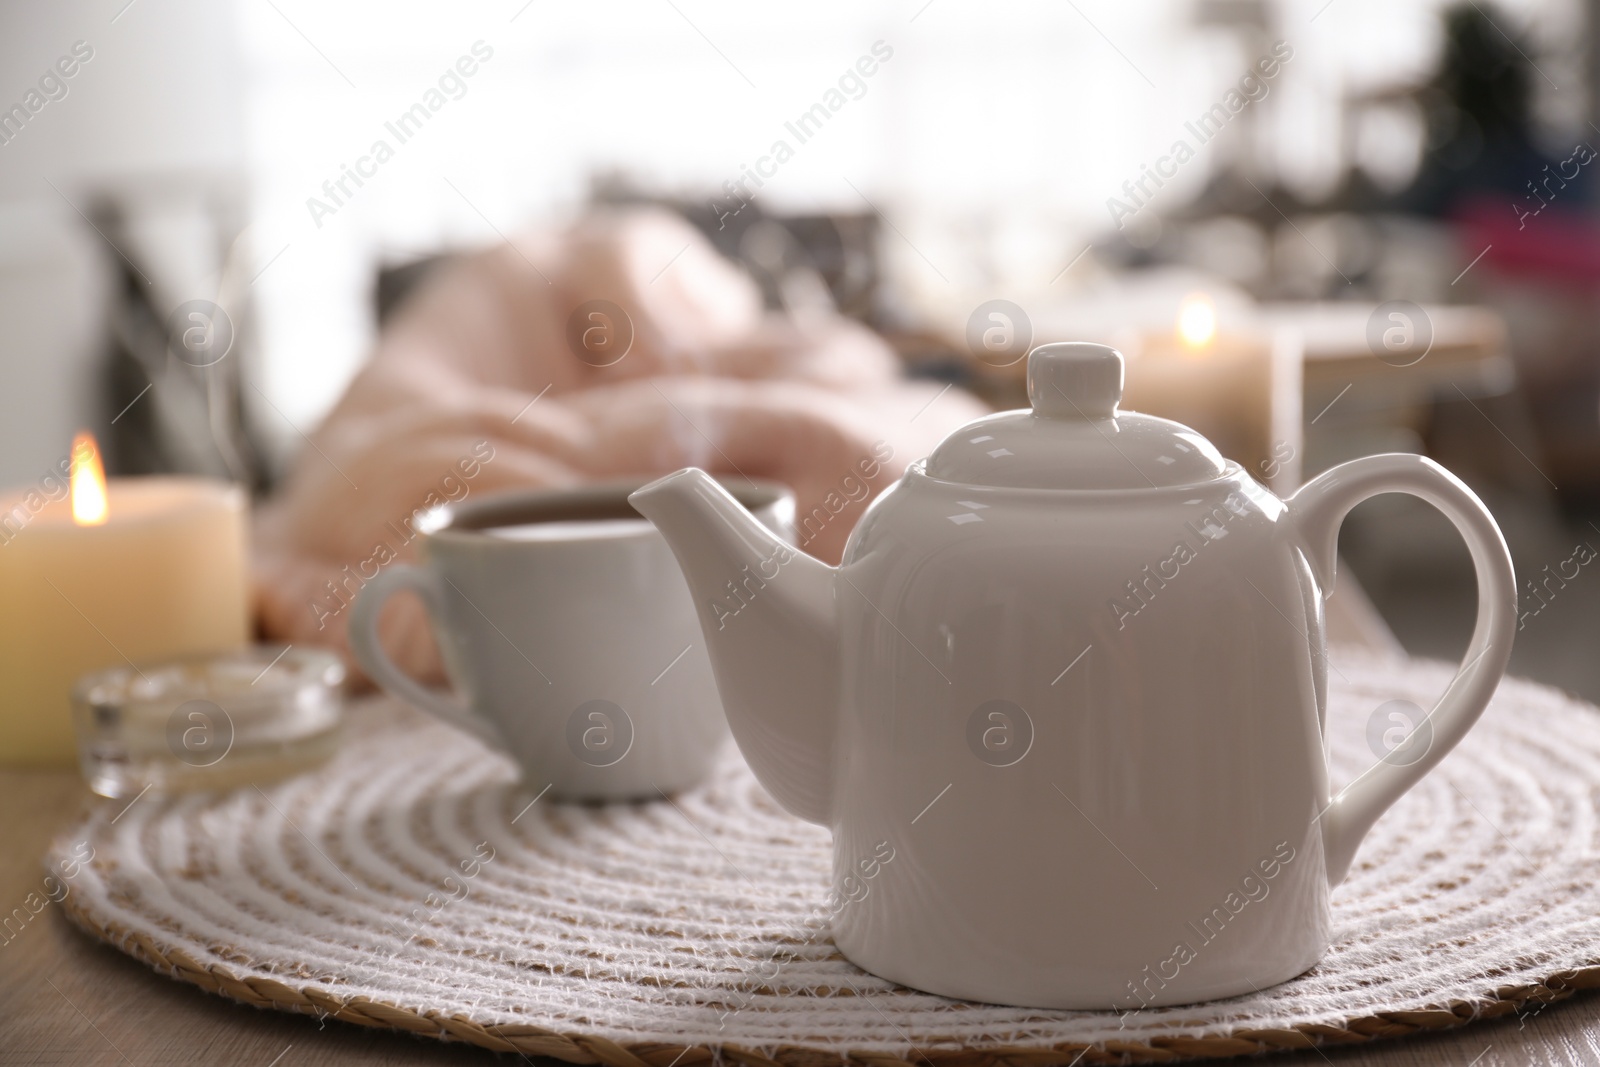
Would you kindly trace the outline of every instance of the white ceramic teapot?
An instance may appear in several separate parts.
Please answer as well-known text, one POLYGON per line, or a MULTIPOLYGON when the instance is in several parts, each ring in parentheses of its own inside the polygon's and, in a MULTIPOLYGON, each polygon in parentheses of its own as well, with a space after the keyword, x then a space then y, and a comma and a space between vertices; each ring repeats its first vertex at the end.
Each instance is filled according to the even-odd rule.
POLYGON ((1499 530, 1478 497, 1442 467, 1418 455, 1377 455, 1341 464, 1281 501, 1186 426, 1117 409, 1124 374, 1121 353, 1097 344, 1046 344, 1028 357, 1029 410, 993 414, 954 432, 869 507, 834 569, 777 539, 699 469, 680 470, 629 498, 666 536, 695 596, 724 706, 736 741, 758 778, 786 810, 834 831, 835 943, 858 966, 899 983, 947 996, 1047 1008, 1103 1008, 1182 1003, 1239 994, 1293 977, 1315 964, 1330 943, 1330 895, 1375 819, 1458 742, 1485 708, 1508 662, 1516 614, 1513 568, 1499 530), (1323 741, 1328 667, 1322 606, 1333 585, 1338 527, 1354 504, 1396 490, 1424 498, 1454 521, 1472 553, 1478 580, 1478 618, 1463 665, 1430 715, 1431 747, 1381 761, 1331 798, 1323 741))

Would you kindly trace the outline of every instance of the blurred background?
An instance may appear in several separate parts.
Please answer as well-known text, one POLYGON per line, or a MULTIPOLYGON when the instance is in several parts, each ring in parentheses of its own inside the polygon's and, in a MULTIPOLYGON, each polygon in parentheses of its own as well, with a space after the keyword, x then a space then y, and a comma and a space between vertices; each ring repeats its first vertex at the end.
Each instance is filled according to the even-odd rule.
MULTIPOLYGON (((953 0, 806 4, 802 10, 711 0, 426 4, 287 0, 73 0, 0 12, 0 486, 34 484, 84 426, 99 436, 111 473, 190 471, 235 477, 265 493, 368 355, 382 323, 418 281, 451 256, 606 204, 648 202, 678 210, 759 281, 772 307, 831 306, 884 334, 911 375, 959 383, 999 407, 1023 401, 1017 346, 1057 339, 1107 340, 1130 353, 1129 406, 1190 421, 1279 490, 1353 455, 1400 449, 1431 454, 1478 490, 1503 526, 1517 562, 1524 616, 1512 670, 1600 700, 1600 575, 1586 565, 1600 542, 1600 239, 1594 159, 1600 132, 1600 1, 1204 0, 957 3, 953 0), (171 315, 190 299, 223 305, 235 334, 229 359, 204 373, 171 357, 171 315)), ((1453 657, 1465 644, 1475 605, 1469 560, 1447 522, 1417 502, 1388 497, 1362 506, 1346 527, 1342 550, 1382 628, 1410 653, 1453 657)))

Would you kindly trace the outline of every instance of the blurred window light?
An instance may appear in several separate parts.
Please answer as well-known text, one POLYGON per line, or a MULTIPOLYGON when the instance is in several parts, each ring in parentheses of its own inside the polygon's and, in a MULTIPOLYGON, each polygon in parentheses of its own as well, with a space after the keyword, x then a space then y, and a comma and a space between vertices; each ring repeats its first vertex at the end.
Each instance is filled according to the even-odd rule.
POLYGON ((1394 193, 1404 188, 1418 171, 1426 138, 1424 119, 1419 109, 1412 104, 1392 104, 1363 109, 1356 117, 1354 154, 1356 162, 1383 192, 1394 193))

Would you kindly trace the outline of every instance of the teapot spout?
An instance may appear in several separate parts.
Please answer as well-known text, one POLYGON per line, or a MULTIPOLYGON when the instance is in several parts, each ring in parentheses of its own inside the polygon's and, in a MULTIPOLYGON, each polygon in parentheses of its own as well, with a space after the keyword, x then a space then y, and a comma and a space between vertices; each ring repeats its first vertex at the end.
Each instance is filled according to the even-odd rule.
POLYGON ((830 825, 833 750, 839 689, 833 569, 778 538, 703 470, 689 467, 644 486, 629 497, 630 503, 661 531, 677 559, 695 603, 723 706, 734 738, 755 775, 779 804, 796 816, 822 825, 830 825))

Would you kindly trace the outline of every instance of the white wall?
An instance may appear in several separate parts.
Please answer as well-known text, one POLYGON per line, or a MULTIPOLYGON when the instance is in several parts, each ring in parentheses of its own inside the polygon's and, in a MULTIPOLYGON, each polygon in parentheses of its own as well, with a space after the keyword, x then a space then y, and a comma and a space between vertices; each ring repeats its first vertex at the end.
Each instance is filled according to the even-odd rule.
POLYGON ((138 0, 123 11, 124 0, 5 5, 0 16, 0 109, 23 102, 29 89, 81 40, 94 52, 66 82, 66 96, 48 101, 8 143, 0 144, 0 487, 29 483, 67 452, 72 433, 88 420, 90 367, 99 358, 105 285, 95 236, 73 205, 83 206, 90 188, 178 174, 240 170, 244 149, 242 74, 231 6, 199 0, 138 0))

